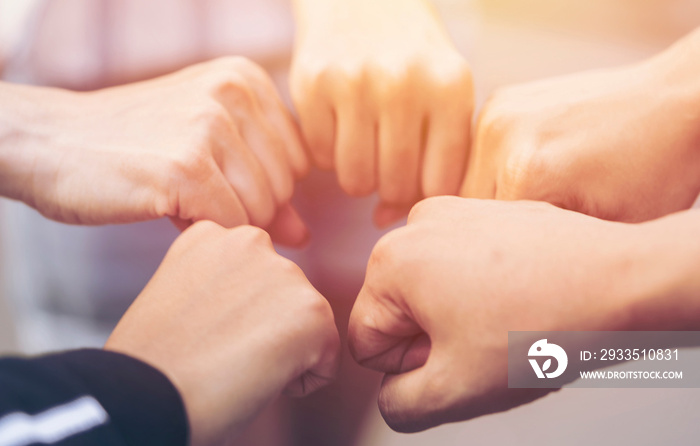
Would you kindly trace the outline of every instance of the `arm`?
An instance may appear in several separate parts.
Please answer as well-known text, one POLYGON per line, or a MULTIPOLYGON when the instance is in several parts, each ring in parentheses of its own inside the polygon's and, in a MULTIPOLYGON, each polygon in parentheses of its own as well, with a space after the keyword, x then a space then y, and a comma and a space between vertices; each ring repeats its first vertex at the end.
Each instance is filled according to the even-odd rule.
POLYGON ((116 446, 141 444, 210 446, 232 441, 263 408, 283 392, 291 396, 304 396, 327 384, 336 373, 340 342, 329 303, 312 287, 298 267, 275 253, 268 234, 258 228, 244 226, 229 230, 210 222, 199 222, 183 233, 174 243, 153 278, 125 314, 109 338, 104 351, 78 351, 35 359, 0 359, 0 445, 25 446, 48 438, 47 444, 116 446))
POLYGON ((594 71, 505 88, 495 93, 485 106, 479 119, 467 174, 461 193, 465 197, 547 201, 561 207, 616 221, 638 222, 652 219, 690 207, 700 192, 700 63, 700 29, 654 58, 631 66, 594 71))
POLYGON ((426 196, 458 193, 469 147, 473 95, 470 68, 453 44, 432 6, 427 0, 295 0, 294 5, 298 26, 290 81, 292 94, 298 112, 303 133, 315 162, 320 168, 335 169, 341 188, 351 195, 362 196, 377 191, 381 201, 374 220, 382 226, 405 214, 413 203, 426 196))
POLYGON ((181 228, 200 220, 211 220, 228 227, 250 223, 261 227, 280 229, 280 240, 299 245, 306 237, 305 226, 289 204, 295 180, 306 172, 307 162, 295 125, 278 96, 271 81, 260 68, 240 58, 228 58, 194 66, 171 75, 145 82, 87 93, 77 93, 60 90, 0 84, 0 194, 23 201, 46 216, 66 223, 89 224, 126 223, 169 216, 181 228))
POLYGON ((189 417, 192 446, 228 444, 266 406, 283 392, 292 396, 303 396, 327 384, 334 376, 337 366, 340 341, 329 303, 312 286, 298 267, 276 253, 268 235, 258 228, 243 226, 228 230, 210 222, 200 222, 188 229, 172 246, 156 273, 112 333, 105 348, 140 359, 164 372, 181 393, 189 417))
POLYGON ((97 350, 81 350, 33 359, 8 358, 0 359, 0 445, 22 446, 39 443, 66 446, 89 444, 111 446, 124 446, 138 444, 173 446, 188 444, 188 426, 185 408, 177 390, 163 374, 144 363, 120 354, 97 350))
POLYGON ((401 431, 418 431, 440 424, 501 411, 540 398, 550 389, 507 389, 507 359, 508 331, 694 330, 700 327, 700 277, 697 272, 700 256, 700 211, 688 211, 641 225, 608 222, 541 203, 505 203, 455 198, 436 198, 419 203, 411 212, 408 226, 390 233, 377 245, 370 260, 366 280, 351 314, 349 334, 351 350, 359 363, 387 374, 383 382, 379 399, 380 410, 391 427, 401 431))

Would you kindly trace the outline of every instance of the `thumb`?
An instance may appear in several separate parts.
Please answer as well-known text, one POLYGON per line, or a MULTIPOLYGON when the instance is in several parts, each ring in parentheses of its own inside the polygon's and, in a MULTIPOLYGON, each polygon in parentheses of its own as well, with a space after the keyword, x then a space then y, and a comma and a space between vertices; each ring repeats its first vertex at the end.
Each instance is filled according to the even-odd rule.
POLYGON ((451 405, 454 384, 450 386, 451 381, 445 372, 445 368, 433 354, 423 366, 408 372, 399 374, 386 374, 382 383, 378 399, 379 409, 387 425, 397 432, 408 433, 418 432, 443 423, 447 421, 446 416, 451 405))
POLYGON ((351 354, 358 363, 367 368, 386 373, 400 373, 419 367, 425 363, 431 348, 430 338, 417 323, 391 300, 378 298, 366 285, 360 292, 351 312, 348 330, 348 343, 351 354))

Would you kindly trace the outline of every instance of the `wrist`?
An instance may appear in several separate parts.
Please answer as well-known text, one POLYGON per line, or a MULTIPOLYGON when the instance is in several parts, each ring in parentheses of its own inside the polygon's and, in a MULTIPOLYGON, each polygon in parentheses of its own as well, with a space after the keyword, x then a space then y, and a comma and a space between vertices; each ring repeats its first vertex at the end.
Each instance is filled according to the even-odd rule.
POLYGON ((312 31, 317 30, 321 33, 321 38, 326 39, 330 36, 345 33, 355 33, 359 31, 375 29, 383 23, 388 22, 393 22, 397 16, 414 15, 416 24, 425 18, 426 12, 437 18, 437 14, 431 3, 427 0, 293 0, 293 6, 297 27, 297 38, 303 38, 309 35, 312 31))
POLYGON ((56 112, 59 97, 70 93, 57 90, 0 83, 0 179, 0 195, 8 198, 23 201, 34 208, 38 189, 52 190, 51 182, 54 181, 59 161, 56 151, 51 149, 60 135, 60 130, 68 116, 56 112))
POLYGON ((697 329, 700 323, 700 276, 697 269, 700 264, 700 211, 691 210, 639 225, 626 225, 630 235, 620 254, 620 282, 627 291, 618 308, 617 317, 612 323, 613 329, 634 331, 643 330, 651 331, 662 330, 676 331, 697 329))
POLYGON ((668 143, 660 147, 665 158, 676 160, 675 164, 679 166, 673 174, 677 192, 693 195, 693 200, 700 192, 700 28, 693 32, 656 56, 634 67, 635 75, 644 80, 648 94, 647 98, 656 111, 655 124, 656 131, 666 133, 668 143))

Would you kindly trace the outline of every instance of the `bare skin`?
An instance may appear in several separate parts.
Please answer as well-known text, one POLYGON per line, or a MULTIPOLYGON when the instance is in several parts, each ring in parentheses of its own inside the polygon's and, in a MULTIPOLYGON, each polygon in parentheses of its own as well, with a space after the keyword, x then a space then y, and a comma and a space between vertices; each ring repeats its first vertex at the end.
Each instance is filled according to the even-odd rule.
POLYGON ((268 235, 260 229, 249 226, 227 229, 210 222, 200 222, 191 227, 176 240, 155 275, 116 327, 105 347, 140 359, 161 370, 177 387, 184 400, 191 427, 191 444, 195 446, 218 445, 235 438, 260 411, 284 390, 295 397, 305 395, 327 384, 337 371, 340 344, 330 305, 310 284, 300 269, 290 261, 276 254, 268 235))
POLYGON ((349 329, 350 350, 359 363, 385 374, 379 397, 379 409, 390 427, 400 432, 415 432, 448 422, 460 421, 518 406, 540 397, 548 390, 507 389, 507 331, 688 330, 700 327, 700 279, 696 273, 700 250, 700 212, 688 211, 639 225, 609 222, 540 203, 527 202, 513 203, 442 197, 425 200, 413 208, 407 226, 394 231, 379 242, 370 259, 365 282, 351 314, 349 329))
POLYGON ((478 121, 468 172, 461 191, 463 197, 514 200, 526 199, 547 201, 564 208, 615 221, 638 222, 652 219, 690 207, 700 192, 700 130, 698 66, 695 55, 700 54, 700 31, 696 31, 657 57, 633 66, 584 73, 505 88, 495 93, 485 106, 478 121))
POLYGON ((342 189, 353 196, 362 196, 377 191, 381 200, 374 220, 381 227, 406 214, 412 204, 424 197, 457 193, 464 170, 469 145, 473 98, 473 88, 469 66, 453 44, 432 6, 427 0, 296 0, 294 4, 298 29, 290 80, 291 89, 303 132, 313 159, 320 168, 335 169, 342 189))
POLYGON ((308 163, 295 124, 279 98, 271 81, 260 68, 243 58, 225 58, 191 67, 154 80, 88 93, 0 84, 0 93, 6 106, 0 114, 0 194, 26 202, 47 217, 66 223, 87 224, 127 223, 169 216, 181 229, 198 220, 211 220, 229 228, 248 223, 271 230, 278 240, 293 245, 303 243, 308 236, 305 225, 289 203, 296 180, 308 171, 308 163))

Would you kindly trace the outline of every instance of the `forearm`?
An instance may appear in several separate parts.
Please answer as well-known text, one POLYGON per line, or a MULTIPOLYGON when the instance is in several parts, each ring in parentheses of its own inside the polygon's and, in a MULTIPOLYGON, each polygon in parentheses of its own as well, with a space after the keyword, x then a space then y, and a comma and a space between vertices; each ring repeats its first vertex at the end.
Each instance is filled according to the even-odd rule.
POLYGON ((437 18, 437 14, 430 0, 292 0, 293 7, 297 25, 298 36, 305 37, 310 29, 323 29, 333 33, 340 33, 348 31, 356 32, 364 28, 372 28, 384 23, 392 21, 396 14, 416 14, 419 22, 426 13, 437 18))
POLYGON ((665 50, 648 60, 645 64, 653 66, 655 71, 662 76, 660 88, 668 93, 689 98, 696 106, 700 107, 700 27, 679 40, 665 50))
POLYGON ((624 308, 620 313, 620 325, 615 328, 627 330, 700 330, 700 210, 689 210, 650 222, 628 227, 634 233, 622 256, 628 260, 621 262, 628 267, 621 268, 620 282, 626 284, 628 300, 622 303, 624 308))
POLYGON ((0 196, 23 201, 31 205, 33 200, 33 192, 37 185, 37 181, 49 181, 52 177, 57 161, 57 153, 50 148, 59 134, 55 129, 60 128, 61 122, 69 118, 68 113, 57 113, 56 109, 62 101, 57 100, 71 93, 50 89, 0 83, 0 196))

